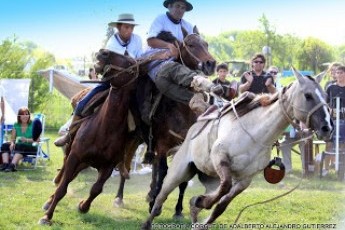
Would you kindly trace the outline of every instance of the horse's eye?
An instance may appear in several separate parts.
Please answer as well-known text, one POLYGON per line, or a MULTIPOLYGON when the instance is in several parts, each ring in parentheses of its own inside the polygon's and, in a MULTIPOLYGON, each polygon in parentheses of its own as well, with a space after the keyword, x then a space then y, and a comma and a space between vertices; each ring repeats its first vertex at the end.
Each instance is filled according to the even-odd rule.
POLYGON ((313 100, 313 98, 311 94, 310 93, 306 93, 305 96, 306 100, 308 101, 313 100))

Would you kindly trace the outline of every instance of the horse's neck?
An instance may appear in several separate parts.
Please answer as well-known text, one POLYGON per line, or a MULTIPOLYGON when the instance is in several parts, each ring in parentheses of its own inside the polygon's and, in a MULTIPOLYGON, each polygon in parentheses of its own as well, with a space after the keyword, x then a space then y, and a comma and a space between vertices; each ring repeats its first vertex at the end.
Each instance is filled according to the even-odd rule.
MULTIPOLYGON (((106 125, 108 120, 110 120, 114 123, 122 123, 127 120, 127 115, 129 107, 130 90, 126 88, 116 89, 110 88, 109 94, 102 107, 100 113, 104 114, 103 121, 106 125)), ((113 124, 112 123, 111 127, 114 128, 113 124)))
POLYGON ((271 146, 288 125, 288 122, 283 113, 282 107, 279 104, 279 100, 269 106, 264 107, 260 107, 249 113, 248 116, 244 116, 247 118, 239 118, 239 122, 241 123, 242 128, 247 129, 247 131, 254 139, 256 141, 264 146, 271 146))

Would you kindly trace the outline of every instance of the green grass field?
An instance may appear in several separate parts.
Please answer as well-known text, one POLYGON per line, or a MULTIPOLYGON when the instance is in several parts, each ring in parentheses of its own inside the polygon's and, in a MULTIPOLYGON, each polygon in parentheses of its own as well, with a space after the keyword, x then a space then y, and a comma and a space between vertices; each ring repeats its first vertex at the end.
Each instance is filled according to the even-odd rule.
MULTIPOLYGON (((125 207, 121 209, 113 207, 113 201, 118 187, 119 177, 111 177, 105 185, 103 193, 96 198, 87 214, 78 214, 77 207, 80 200, 87 197, 91 185, 96 181, 96 170, 88 169, 81 173, 69 186, 67 195, 61 200, 56 209, 52 227, 40 226, 36 223, 45 214, 41 208, 44 203, 55 190, 52 181, 62 161, 62 151, 54 146, 52 140, 56 138, 55 132, 48 132, 47 136, 51 137, 50 146, 51 159, 46 163, 46 167, 31 171, 20 170, 14 173, 0 173, 0 229, 140 229, 140 225, 148 215, 148 205, 145 200, 146 195, 148 191, 150 179, 150 174, 142 175, 132 175, 125 189, 125 207)), ((337 181, 334 171, 321 180, 317 176, 307 179, 303 179, 299 188, 290 194, 272 202, 248 208, 243 213, 238 222, 237 229, 260 229, 291 229, 293 223, 296 229, 316 229, 316 224, 336 224, 336 229, 345 229, 345 196, 344 192, 345 183, 337 181), (249 224, 258 224, 255 227, 249 224)), ((221 225, 227 229, 233 224, 238 214, 242 208, 250 204, 263 201, 286 192, 296 186, 301 180, 301 163, 298 155, 293 154, 293 164, 294 170, 292 174, 287 175, 281 183, 274 185, 265 182, 262 173, 258 174, 249 188, 233 201, 222 216, 218 219, 213 229, 221 229, 221 225)), ((177 191, 173 192, 166 202, 161 216, 157 217, 154 222, 166 227, 170 224, 182 223, 190 226, 188 201, 192 196, 203 193, 203 188, 194 177, 193 185, 188 187, 184 204, 184 210, 185 218, 179 222, 172 219, 173 212, 177 196, 177 191)), ((209 214, 208 210, 201 212, 201 217, 204 218, 209 214)))

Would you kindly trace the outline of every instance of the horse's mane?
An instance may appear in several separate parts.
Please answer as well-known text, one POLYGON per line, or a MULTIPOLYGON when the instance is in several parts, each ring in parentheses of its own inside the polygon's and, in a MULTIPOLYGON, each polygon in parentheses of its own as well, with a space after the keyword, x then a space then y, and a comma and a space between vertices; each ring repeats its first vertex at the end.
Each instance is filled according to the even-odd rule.
POLYGON ((254 110, 259 107, 264 107, 268 106, 272 104, 279 99, 278 98, 279 93, 277 92, 273 94, 260 94, 256 95, 253 99, 243 103, 236 107, 236 111, 239 117, 243 116, 248 113, 254 110))
POLYGON ((170 43, 175 43, 173 42, 178 41, 177 39, 171 32, 167 31, 162 31, 157 35, 157 39, 158 38, 162 40, 170 43))

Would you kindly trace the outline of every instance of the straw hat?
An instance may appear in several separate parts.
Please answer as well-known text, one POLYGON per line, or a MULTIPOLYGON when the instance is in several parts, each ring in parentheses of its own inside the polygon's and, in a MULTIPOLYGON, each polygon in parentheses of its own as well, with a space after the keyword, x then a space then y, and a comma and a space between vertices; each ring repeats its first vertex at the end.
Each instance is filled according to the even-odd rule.
POLYGON ((182 2, 186 4, 186 11, 191 11, 193 8, 192 4, 185 0, 165 0, 163 4, 164 8, 165 6, 167 9, 169 4, 173 4, 175 2, 182 2))
POLYGON ((108 23, 109 27, 110 26, 116 27, 118 23, 124 24, 137 25, 139 24, 135 23, 134 17, 133 14, 129 14, 127 13, 125 14, 121 14, 118 16, 118 20, 113 22, 108 23))

